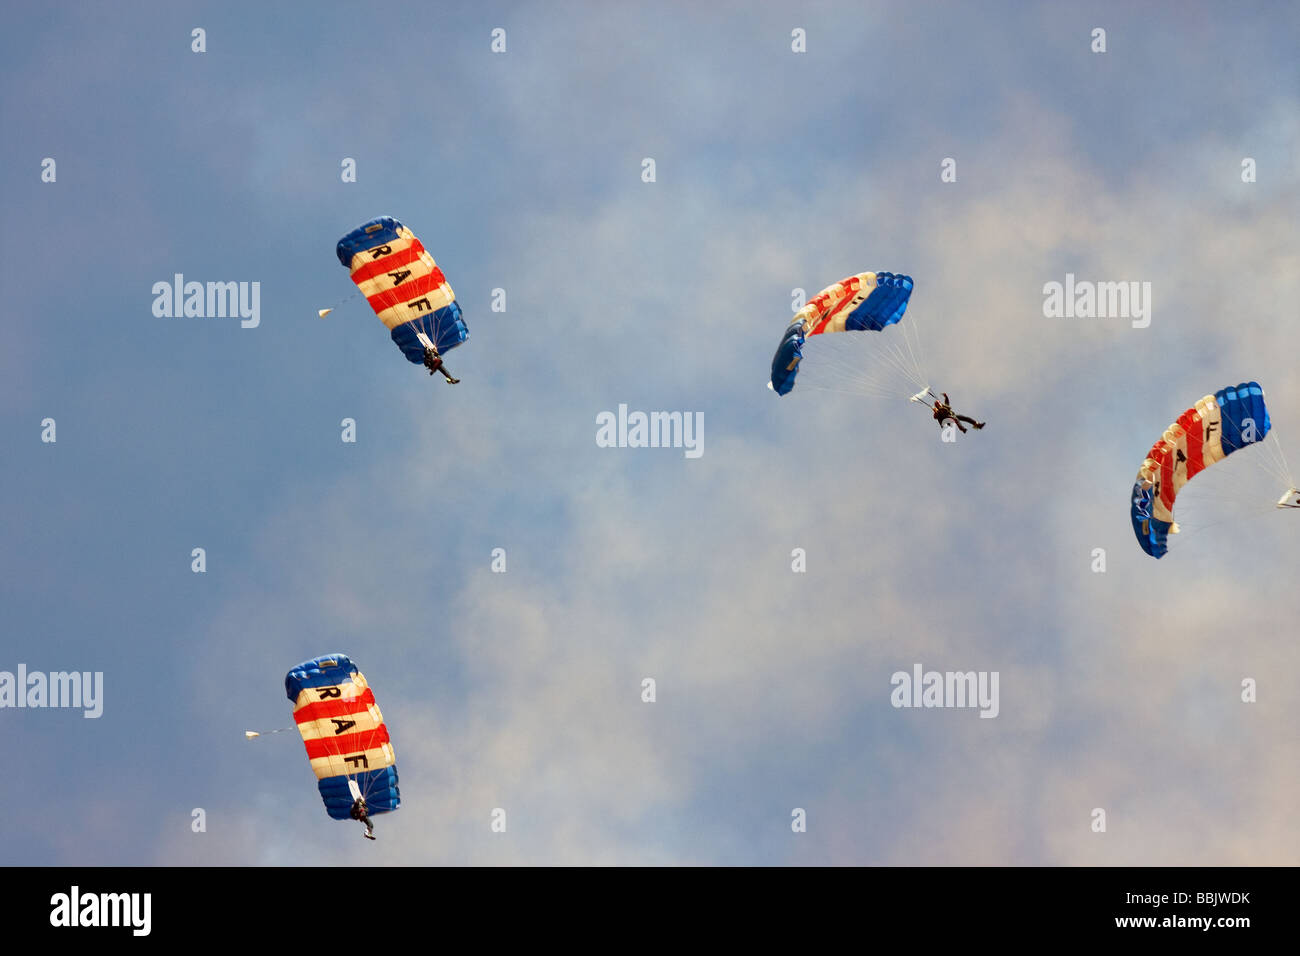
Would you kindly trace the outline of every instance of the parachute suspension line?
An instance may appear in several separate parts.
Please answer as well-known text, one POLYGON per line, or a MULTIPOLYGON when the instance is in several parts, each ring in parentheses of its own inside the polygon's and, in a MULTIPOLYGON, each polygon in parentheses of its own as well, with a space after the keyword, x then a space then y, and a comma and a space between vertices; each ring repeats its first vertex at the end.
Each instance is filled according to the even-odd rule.
MULTIPOLYGON (((1244 474, 1244 469, 1238 468, 1238 474, 1233 474, 1235 487, 1239 489, 1240 497, 1234 502, 1231 498, 1228 502, 1230 507, 1235 507, 1238 511, 1237 516, 1229 515, 1219 521, 1213 522, 1208 526, 1214 526, 1225 523, 1235 517, 1239 519, 1249 516, 1250 513, 1243 508, 1242 504, 1249 492, 1249 483, 1244 474)), ((1248 461, 1274 478, 1282 481, 1282 477, 1266 452, 1259 449, 1248 461)), ((1232 418, 1225 409, 1220 408, 1221 417, 1229 419, 1240 434, 1241 423, 1232 418)), ((1267 437, 1255 443, 1260 446, 1267 446, 1267 437)), ((1251 453, 1254 449, 1240 448, 1236 451, 1251 453)))
POLYGON ((328 308, 318 310, 318 317, 323 318, 331 312, 345 304, 359 297, 362 293, 358 290, 336 302, 328 308))
POLYGON ((1286 472, 1292 478, 1294 483, 1294 475, 1291 471, 1280 442, 1276 439, 1276 434, 1273 434, 1274 446, 1286 472))
POLYGON ((370 805, 372 795, 377 791, 378 787, 377 778, 372 777, 367 780, 364 789, 361 789, 359 782, 356 781, 360 774, 352 774, 349 779, 356 782, 361 793, 368 806, 370 805))
MULTIPOLYGON (((899 397, 902 391, 896 377, 902 374, 902 369, 879 361, 874 376, 864 368, 864 359, 859 339, 827 338, 819 336, 820 341, 811 344, 807 360, 811 364, 804 370, 801 385, 821 391, 869 394, 875 397, 899 397)), ((910 381, 910 376, 904 376, 902 381, 910 381)), ((872 361, 880 357, 877 353, 872 361)))
MULTIPOLYGON (((378 777, 372 775, 366 781, 361 795, 369 806, 371 796, 379 788, 378 777)), ((378 734, 378 729, 373 729, 368 732, 369 736, 363 749, 368 751, 374 749, 375 738, 378 734)), ((349 780, 356 782, 360 789, 360 784, 357 778, 361 776, 361 771, 349 774, 349 780)))
MULTIPOLYGON (((1189 482, 1179 493, 1179 500, 1185 504, 1213 502, 1220 508, 1226 507, 1232 512, 1217 520, 1190 526, 1182 525, 1180 529, 1187 538, 1211 528, 1233 522, 1262 517, 1282 508, 1295 507, 1300 508, 1300 495, 1275 431, 1271 429, 1268 436, 1254 443, 1262 447, 1257 451, 1242 446, 1236 450, 1246 453, 1246 460, 1240 463, 1228 484, 1229 488, 1219 489, 1210 484, 1189 482), (1247 475, 1251 469, 1264 473, 1274 480, 1285 484, 1288 490, 1275 502, 1264 505, 1257 496, 1259 489, 1253 488, 1247 475)), ((1221 408, 1221 413, 1240 433, 1242 425, 1221 408)))
POLYGON ((262 736, 272 735, 292 731, 296 731, 297 727, 291 727, 265 731, 244 731, 245 738, 250 740, 262 736))
MULTIPOLYGON (((899 323, 902 334, 902 347, 906 348, 911 372, 911 381, 921 388, 928 388, 928 378, 922 359, 916 322, 914 318, 906 318, 899 323)), ((899 348, 900 356, 903 348, 899 348)))
POLYGON ((372 794, 375 788, 375 783, 374 778, 366 779, 364 789, 361 788, 360 773, 353 773, 348 776, 349 782, 356 788, 356 792, 360 793, 363 800, 369 805, 372 794))
POLYGON ((911 382, 912 380, 912 374, 898 355, 896 344, 891 343, 889 346, 880 350, 880 356, 881 361, 891 368, 905 380, 911 382))
POLYGON ((891 342, 882 354, 882 358, 890 362, 892 366, 908 381, 920 386, 924 384, 920 377, 919 372, 914 362, 909 363, 900 345, 896 342, 891 342))
MULTIPOLYGON (((1185 525, 1179 524, 1179 537, 1186 539, 1191 538, 1209 529, 1226 524, 1239 522, 1253 518, 1261 518, 1276 511, 1276 507, 1272 505, 1265 507, 1258 505, 1219 519, 1204 523, 1197 523, 1189 527, 1185 525)), ((1237 499, 1227 498, 1228 502, 1234 502, 1239 505, 1241 501, 1237 499)))
POLYGON ((814 380, 808 386, 819 391, 831 392, 840 391, 867 395, 883 398, 894 398, 899 397, 899 391, 896 386, 888 385, 864 376, 850 377, 844 376, 835 384, 821 384, 814 380))
MULTIPOLYGON (((1226 490, 1209 490, 1203 487, 1188 492, 1193 486, 1190 482, 1178 495, 1179 500, 1192 505, 1194 510, 1197 505, 1204 506, 1206 502, 1214 503, 1217 511, 1226 506, 1230 513, 1210 522, 1194 522, 1190 525, 1179 523, 1180 537, 1191 537, 1209 529, 1271 514, 1278 509, 1272 502, 1265 506, 1257 497, 1247 501, 1241 494, 1226 490)), ((1229 485, 1239 489, 1247 483, 1239 476, 1235 476, 1229 485)))
POLYGON ((898 324, 905 326, 902 328, 904 341, 912 358, 912 363, 917 372, 919 382, 928 385, 928 377, 921 359, 922 354, 919 337, 919 327, 916 322, 915 318, 908 318, 898 324), (914 351, 911 339, 914 335, 916 340, 914 351))
POLYGON ((904 400, 897 388, 881 387, 865 381, 854 383, 844 382, 834 386, 822 385, 811 383, 800 385, 801 389, 805 391, 832 394, 851 394, 873 399, 892 400, 904 400))
POLYGON ((1277 507, 1271 503, 1264 504, 1256 497, 1252 503, 1244 502, 1240 495, 1205 493, 1203 488, 1200 492, 1186 495, 1187 500, 1183 502, 1184 494, 1180 493, 1181 510, 1176 504, 1175 515, 1179 528, 1179 538, 1187 538, 1214 527, 1237 523, 1275 513, 1277 507))
MULTIPOLYGON (((1295 481, 1286 463, 1274 431, 1270 429, 1269 435, 1252 443, 1262 449, 1250 459, 1254 464, 1288 487, 1294 487, 1295 481)), ((1228 418, 1240 433, 1241 424, 1230 417, 1225 409, 1221 409, 1221 415, 1228 418)), ((1240 448, 1239 451, 1251 452, 1250 448, 1240 448)))
POLYGON ((1295 485, 1295 480, 1291 473, 1291 468, 1287 467, 1286 455, 1282 454, 1282 444, 1278 440, 1277 431, 1269 428, 1269 434, 1256 443, 1262 447, 1255 460, 1257 464, 1290 488, 1295 485))
MULTIPOLYGON (((835 384, 821 388, 827 391, 860 391, 862 385, 874 394, 882 394, 888 397, 906 397, 913 389, 925 387, 926 383, 918 365, 896 340, 884 341, 874 337, 864 340, 854 334, 842 335, 820 335, 808 342, 810 364, 802 374, 815 380, 821 377, 814 369, 820 368, 835 384)), ((898 324, 906 330, 906 321, 898 324)))
POLYGON ((833 361, 829 355, 817 357, 821 364, 813 375, 807 377, 807 381, 800 383, 805 387, 827 392, 844 391, 881 397, 892 397, 898 394, 898 387, 864 374, 861 368, 848 363, 833 361))
POLYGON ((913 348, 910 335, 913 330, 914 320, 906 318, 895 324, 900 335, 881 343, 881 356, 892 363, 904 378, 920 387, 924 387, 926 378, 923 368, 917 357, 917 350, 913 348))
MULTIPOLYGON (((354 788, 369 805, 371 795, 375 789, 375 782, 373 778, 365 782, 364 789, 360 779, 362 772, 355 770, 346 774, 346 778, 349 782, 350 791, 354 788)), ((340 747, 331 747, 331 755, 343 760, 344 754, 340 747)), ((363 749, 371 749, 367 747, 363 749)))
POLYGON ((904 401, 896 389, 878 388, 872 388, 864 384, 858 387, 847 385, 833 387, 809 383, 805 384, 799 385, 800 391, 817 392, 831 394, 842 394, 847 393, 875 399, 904 401))
POLYGON ((1264 442, 1280 472, 1284 476, 1291 491, 1295 491, 1298 486, 1294 475, 1291 471, 1281 444, 1273 430, 1264 442))

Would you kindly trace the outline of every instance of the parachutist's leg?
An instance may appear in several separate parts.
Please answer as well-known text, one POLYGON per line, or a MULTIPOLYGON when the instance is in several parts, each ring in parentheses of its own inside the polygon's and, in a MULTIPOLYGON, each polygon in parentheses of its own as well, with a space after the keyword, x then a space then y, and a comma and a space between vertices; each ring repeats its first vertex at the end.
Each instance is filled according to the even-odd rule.
POLYGON ((452 376, 444 366, 439 369, 446 378, 448 384, 457 384, 460 380, 452 376))

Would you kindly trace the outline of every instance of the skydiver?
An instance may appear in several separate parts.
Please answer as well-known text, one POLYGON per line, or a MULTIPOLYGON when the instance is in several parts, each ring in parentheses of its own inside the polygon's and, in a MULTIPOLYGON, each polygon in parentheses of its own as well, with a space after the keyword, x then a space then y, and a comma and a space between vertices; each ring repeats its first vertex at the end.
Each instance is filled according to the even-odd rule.
POLYGON ((453 377, 445 367, 442 358, 435 348, 426 347, 424 353, 424 364, 429 370, 431 376, 440 371, 446 377, 448 384, 457 384, 460 380, 453 377))
POLYGON ((368 807, 363 797, 356 797, 350 811, 350 817, 361 822, 365 825, 366 829, 363 835, 366 839, 375 840, 373 833, 373 824, 368 814, 368 807))
POLYGON ((956 414, 952 408, 947 393, 942 393, 942 401, 936 399, 933 408, 933 416, 942 429, 946 420, 952 419, 961 433, 966 433, 967 429, 960 422, 967 422, 978 430, 982 429, 986 423, 978 422, 969 417, 956 414))

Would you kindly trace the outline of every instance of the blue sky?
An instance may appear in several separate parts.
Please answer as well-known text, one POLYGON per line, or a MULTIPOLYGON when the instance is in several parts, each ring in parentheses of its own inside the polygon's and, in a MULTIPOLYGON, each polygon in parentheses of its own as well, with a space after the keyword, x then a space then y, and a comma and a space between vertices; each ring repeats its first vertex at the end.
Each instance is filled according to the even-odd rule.
MULTIPOLYGON (((1300 385, 1292 345, 1300 296, 1300 11, 1285 3, 1209 4, 682 4, 391 5, 371 23, 346 4, 75 4, 11 12, 3 46, 4 315, 0 669, 103 671, 105 713, 0 709, 0 803, 0 860, 14 864, 1295 864, 1297 825, 1295 513, 1217 524, 1217 507, 1159 563, 1136 547, 1127 515, 1132 476, 1161 430, 1201 395, 1250 378, 1263 383, 1280 445, 1300 462, 1300 385), (818 392, 777 398, 763 387, 793 296, 867 269, 910 273, 917 283, 910 307, 935 384, 991 427, 951 445, 914 405, 818 392), (379 843, 326 818, 296 734, 245 741, 244 729, 288 726, 283 674, 300 660, 337 650, 353 656, 374 687, 397 748, 404 808, 379 819, 379 843), (358 301, 315 317, 352 289, 333 244, 363 220, 394 214, 423 238, 459 295, 472 338, 447 358, 463 384, 449 389, 406 361, 358 301), (1000 672, 1000 715, 890 707, 891 673, 924 667, 1000 672), (1045 319, 1042 287, 1065 277, 1152 283, 1153 322, 1045 319), (596 414, 619 407, 703 413, 705 454, 596 447, 596 414), (261 323, 154 317, 151 287, 173 277, 261 283, 261 323), (792 808, 808 810, 808 833, 790 833, 792 808), (206 548, 208 572, 190 573, 193 547, 206 548), (808 573, 791 573, 791 549, 807 550, 808 573), (1259 681, 1258 703, 1239 702, 1245 678, 1259 681), (508 572, 490 572, 491 549, 506 549, 508 572), (340 442, 341 419, 358 422, 358 442, 340 442), (344 157, 357 160, 358 182, 339 181, 344 157), (488 829, 495 807, 507 810, 508 833, 488 829), (643 678, 657 680, 657 703, 640 702, 643 678), (1094 807, 1107 810, 1107 833, 1089 830, 1094 807), (1107 53, 1090 52, 1093 28, 1106 29, 1107 53), (957 182, 939 181, 944 158, 957 159, 957 182), (45 417, 57 420, 57 443, 40 442, 45 417), (490 311, 492 289, 506 289, 507 312, 490 311)), ((1227 461, 1206 489, 1254 493, 1252 462, 1227 461)))

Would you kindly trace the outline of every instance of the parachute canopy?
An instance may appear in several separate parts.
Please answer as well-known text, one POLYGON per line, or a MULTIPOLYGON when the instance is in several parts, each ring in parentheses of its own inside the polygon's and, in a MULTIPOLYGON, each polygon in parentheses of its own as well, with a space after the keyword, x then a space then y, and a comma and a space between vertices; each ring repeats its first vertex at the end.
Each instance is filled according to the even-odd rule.
POLYGON ((1167 553, 1167 536, 1178 531, 1172 512, 1178 492, 1197 474, 1236 451, 1263 441, 1272 428, 1262 389, 1257 382, 1247 382, 1204 397, 1180 416, 1153 445, 1138 473, 1132 494, 1131 519, 1137 539, 1145 552, 1158 559, 1167 553))
POLYGON ((793 388, 807 337, 834 332, 880 331, 900 321, 906 309, 913 286, 912 277, 886 272, 865 272, 844 279, 830 286, 811 299, 796 315, 784 334, 772 361, 770 387, 780 395, 788 394, 793 388))
POLYGON ((303 739, 329 817, 348 821, 354 799, 348 782, 354 782, 365 800, 372 815, 397 809, 400 802, 395 756, 382 715, 364 676, 346 655, 337 654, 311 659, 289 670, 285 682, 287 698, 294 703, 293 717, 303 739))
POLYGON ((453 292, 444 275, 418 238, 393 217, 381 217, 366 223, 343 237, 337 244, 337 256, 385 326, 389 329, 393 340, 412 363, 423 365, 426 343, 442 353, 466 341, 469 334, 453 292))

